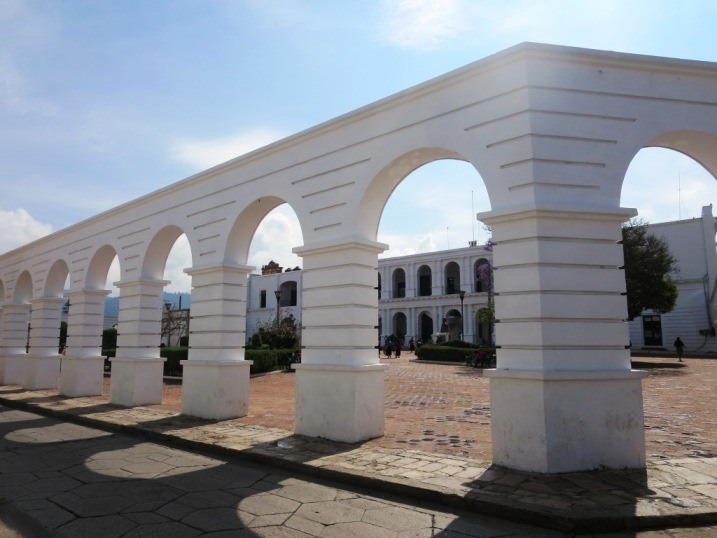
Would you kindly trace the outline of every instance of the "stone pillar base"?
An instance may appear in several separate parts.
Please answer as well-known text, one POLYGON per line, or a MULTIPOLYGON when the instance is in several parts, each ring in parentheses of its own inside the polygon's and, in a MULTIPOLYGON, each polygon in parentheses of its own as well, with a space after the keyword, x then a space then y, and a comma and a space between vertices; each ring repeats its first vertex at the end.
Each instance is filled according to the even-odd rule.
POLYGON ((0 356, 0 385, 23 385, 25 378, 25 361, 27 357, 26 353, 21 355, 10 355, 0 356))
POLYGON ((65 356, 62 360, 59 389, 61 395, 73 397, 88 396, 102 395, 104 373, 104 357, 100 356, 74 357, 70 356, 65 356))
POLYGON ((355 366, 312 364, 297 364, 293 366, 296 371, 296 433, 338 441, 354 443, 384 435, 384 382, 386 366, 378 364, 355 366))
POLYGON ((225 419, 241 417, 248 415, 250 367, 253 361, 219 361, 185 360, 180 362, 183 367, 182 398, 182 413, 191 416, 210 419, 225 419))
POLYGON ((644 422, 641 379, 648 373, 639 371, 527 371, 494 369, 485 371, 485 375, 490 378, 493 463, 515 469, 535 472, 554 473, 608 469, 645 468, 645 454, 644 422))
POLYGON ((27 355, 25 359, 25 374, 23 382, 23 387, 29 390, 44 389, 53 389, 58 388, 62 356, 58 354, 57 355, 37 356, 27 355))
POLYGON ((129 358, 110 358, 111 366, 110 403, 125 406, 136 406, 158 404, 162 403, 163 377, 163 364, 166 359, 162 358, 143 358, 139 359, 129 358))

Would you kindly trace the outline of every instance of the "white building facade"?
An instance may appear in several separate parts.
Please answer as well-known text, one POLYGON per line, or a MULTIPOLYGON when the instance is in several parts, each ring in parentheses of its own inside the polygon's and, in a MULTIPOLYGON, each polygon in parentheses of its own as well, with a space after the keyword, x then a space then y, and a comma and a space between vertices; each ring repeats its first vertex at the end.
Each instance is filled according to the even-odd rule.
POLYGON ((247 298, 246 334, 248 341, 260 325, 269 324, 277 319, 281 319, 291 316, 301 325, 302 299, 301 301, 302 275, 301 271, 298 267, 286 272, 278 272, 264 275, 256 274, 251 274, 248 281, 247 298))
MULTIPOLYGON (((443 327, 451 338, 478 343, 491 342, 490 325, 478 323, 474 314, 477 309, 488 306, 489 286, 486 270, 479 270, 484 264, 491 267, 492 251, 484 246, 473 245, 465 248, 380 259, 378 265, 377 293, 378 299, 377 337, 382 344, 388 335, 399 337, 406 345, 411 338, 425 342, 434 339, 443 327)), ((286 272, 262 275, 252 273, 249 278, 246 334, 249 339, 261 324, 270 323, 277 315, 281 318, 291 315, 301 324, 301 271, 297 269, 286 272), (280 292, 278 302, 275 296, 276 291, 280 292)))
POLYGON ((715 335, 715 328, 717 301, 717 252, 715 246, 715 234, 717 224, 710 205, 702 208, 702 215, 697 218, 648 225, 648 232, 667 241, 670 252, 677 260, 677 272, 672 276, 678 290, 678 297, 673 311, 664 314, 648 311, 630 322, 630 338, 633 349, 654 350, 674 350, 673 343, 678 336, 684 343, 686 353, 717 353, 717 339, 715 335))
POLYGON ((469 342, 491 343, 490 325, 475 322, 475 311, 488 305, 489 289, 488 275, 479 269, 482 265, 492 267, 492 251, 482 246, 470 246, 466 248, 448 250, 383 259, 379 261, 379 315, 378 324, 382 344, 387 335, 394 335, 406 343, 411 338, 424 342, 435 341, 438 333, 446 334, 449 339, 462 339, 469 342))

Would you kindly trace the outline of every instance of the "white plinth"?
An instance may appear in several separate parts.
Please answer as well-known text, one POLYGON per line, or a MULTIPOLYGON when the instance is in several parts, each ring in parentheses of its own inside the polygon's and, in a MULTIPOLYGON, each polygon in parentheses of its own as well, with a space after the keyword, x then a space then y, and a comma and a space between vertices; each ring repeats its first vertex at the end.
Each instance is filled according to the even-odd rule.
POLYGON ((59 383, 60 368, 62 356, 58 354, 57 355, 39 356, 27 355, 25 359, 25 374, 23 382, 23 387, 29 390, 44 389, 54 389, 58 387, 59 383))
POLYGON ((523 371, 494 369, 485 371, 485 375, 490 378, 493 463, 520 470, 551 473, 605 469, 645 468, 644 422, 641 379, 648 374, 640 371, 523 371))
POLYGON ((61 395, 73 397, 102 395, 104 373, 104 364, 105 358, 101 356, 83 357, 79 357, 65 356, 62 360, 59 389, 61 395))
POLYGON ((24 354, 19 355, 10 355, 0 356, 0 385, 23 385, 25 378, 25 361, 28 355, 24 354))
POLYGON ((135 406, 157 404, 162 403, 163 375, 163 364, 166 359, 162 358, 144 358, 140 359, 124 358, 110 358, 111 366, 110 403, 127 406, 135 406))
POLYGON ((183 367, 182 398, 182 413, 191 416, 212 419, 225 419, 245 416, 248 415, 250 367, 253 361, 222 361, 184 360, 179 362, 183 367))
POLYGON ((346 442, 358 442, 384 435, 384 379, 387 366, 383 365, 348 366, 309 364, 297 364, 293 366, 296 372, 296 433, 311 436, 346 442))

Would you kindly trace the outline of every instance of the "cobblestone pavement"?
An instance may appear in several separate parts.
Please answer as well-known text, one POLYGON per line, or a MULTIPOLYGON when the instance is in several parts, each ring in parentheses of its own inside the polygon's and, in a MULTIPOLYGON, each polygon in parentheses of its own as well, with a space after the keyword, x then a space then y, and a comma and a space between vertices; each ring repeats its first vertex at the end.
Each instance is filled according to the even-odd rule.
MULTIPOLYGON (((253 536, 280 537, 462 537, 560 537, 562 533, 419 503, 358 488, 297 476, 258 464, 240 464, 74 424, 66 423, 25 411, 0 407, 0 494, 6 501, 1 505, 13 518, 0 518, 0 536, 126 537, 253 536)), ((713 536, 717 526, 612 535, 625 537, 664 538, 675 536, 713 536)))
MULTIPOLYGON (((412 354, 404 353, 400 359, 381 359, 388 367, 385 383, 386 430, 383 437, 370 441, 367 445, 386 448, 409 449, 466 457, 484 462, 491 461, 490 405, 488 379, 483 377, 482 370, 469 367, 440 364, 417 364, 412 354)), ((647 455, 655 459, 717 456, 717 359, 688 358, 682 363, 671 357, 659 358, 636 357, 633 367, 647 369, 651 375, 643 381, 647 455)), ((242 424, 264 426, 294 431, 294 374, 275 374, 255 378, 251 381, 249 416, 236 420, 242 424)), ((157 408, 177 411, 181 406, 181 385, 166 385, 163 404, 157 408)), ((107 381, 105 399, 109 393, 109 381, 107 381)))
MULTIPOLYGON (((108 428, 127 429, 179 447, 213 451, 224 456, 247 458, 318 476, 404 494, 478 512, 578 532, 695 525, 717 522, 717 466, 714 419, 716 381, 711 369, 717 365, 713 359, 689 359, 681 365, 669 359, 645 359, 641 363, 652 373, 644 382, 648 470, 544 475, 516 472, 489 466, 489 417, 487 383, 479 370, 458 366, 419 364, 391 359, 386 382, 387 436, 356 446, 293 435, 293 375, 277 374, 252 379, 249 417, 223 421, 207 421, 178 415, 180 386, 166 386, 164 404, 130 409, 107 404, 106 397, 60 398, 55 391, 25 391, 19 387, 0 387, 0 401, 108 428)), ((675 536, 700 536, 699 531, 682 529, 675 536)))
POLYGON ((429 506, 419 506, 375 495, 365 490, 350 490, 333 483, 305 480, 266 466, 233 463, 79 425, 64 423, 28 412, 0 407, 0 494, 36 524, 32 529, 27 521, 18 523, 15 536, 51 534, 73 537, 200 536, 365 537, 494 536, 561 536, 553 532, 474 515, 452 513, 429 506))

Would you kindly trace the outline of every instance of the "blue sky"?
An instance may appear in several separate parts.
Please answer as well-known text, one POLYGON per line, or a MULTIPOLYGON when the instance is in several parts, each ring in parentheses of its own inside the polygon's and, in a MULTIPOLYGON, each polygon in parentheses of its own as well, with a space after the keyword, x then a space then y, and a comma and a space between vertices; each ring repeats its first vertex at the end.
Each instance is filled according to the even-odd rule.
MULTIPOLYGON (((271 1, 209 0, 0 0, 0 225, 0 253, 179 180, 187 176, 518 43, 532 41, 717 62, 717 2, 650 0, 495 0, 271 1)), ((470 216, 488 207, 482 182, 466 164, 447 162, 423 167, 400 185, 384 210, 379 239, 392 245, 388 256, 465 245, 472 237, 484 242, 486 233, 470 216), (449 178, 453 185, 450 191, 435 188, 449 178)), ((717 182, 692 160, 654 150, 643 150, 632 164, 623 194, 623 205, 635 207, 651 222, 699 216, 701 206, 717 200, 717 182)), ((286 266, 302 264, 289 250, 302 242, 292 212, 283 208, 269 215, 255 235, 250 262, 258 266, 273 258, 286 266), (287 238, 278 249, 276 237, 287 238)), ((186 264, 187 247, 179 242, 173 252, 165 276, 175 282, 169 289, 186 290, 189 283, 180 271, 186 264)))

